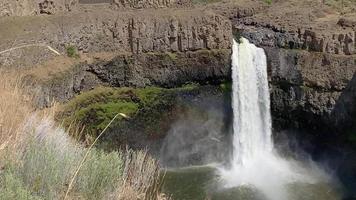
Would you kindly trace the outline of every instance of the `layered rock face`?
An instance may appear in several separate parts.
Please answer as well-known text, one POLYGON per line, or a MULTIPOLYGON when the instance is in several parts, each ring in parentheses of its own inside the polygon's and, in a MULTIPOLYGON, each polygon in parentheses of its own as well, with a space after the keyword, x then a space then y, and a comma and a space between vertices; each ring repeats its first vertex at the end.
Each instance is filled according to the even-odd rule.
POLYGON ((20 0, 16 1, 8 0, 4 0, 0 2, 0 16, 27 16, 43 14, 54 14, 60 12, 65 12, 73 10, 78 4, 78 0, 20 0))
POLYGON ((355 95, 350 92, 355 86, 354 76, 355 72, 356 56, 343 56, 321 53, 316 53, 299 50, 291 50, 270 48, 266 48, 270 66, 271 90, 272 107, 275 119, 277 119, 277 124, 281 127, 288 127, 305 128, 315 130, 337 130, 341 131, 351 127, 355 114, 354 110, 355 104, 355 95))
MULTIPOLYGON (((67 46, 75 46, 81 53, 108 52, 116 54, 113 59, 101 61, 100 57, 95 65, 86 63, 79 65, 79 71, 69 76, 71 84, 66 85, 65 94, 58 89, 52 90, 47 88, 59 88, 58 83, 46 88, 44 93, 55 95, 55 99, 66 100, 82 90, 86 90, 98 84, 106 84, 114 86, 130 86, 139 87, 147 85, 155 85, 170 87, 192 81, 216 80, 229 79, 228 65, 232 34, 231 21, 238 33, 266 50, 268 57, 272 98, 272 108, 276 121, 282 126, 304 127, 313 129, 345 127, 352 123, 353 110, 347 107, 354 107, 353 93, 353 78, 355 71, 356 39, 355 16, 352 12, 342 15, 319 1, 303 0, 275 1, 271 6, 261 1, 242 0, 234 1, 227 0, 193 9, 165 9, 186 2, 162 0, 163 1, 110 1, 109 8, 96 7, 85 12, 78 11, 68 14, 22 19, 0 20, 0 26, 8 28, 0 33, 0 49, 12 47, 15 40, 19 43, 31 42, 47 44, 65 54, 67 46), (162 9, 136 9, 153 7, 162 9), (135 9, 130 11, 122 11, 128 8, 135 9)), ((63 8, 75 10, 76 4, 109 3, 105 0, 82 0, 78 1, 63 1, 63 8)), ((23 62, 33 65, 52 58, 48 51, 38 53, 35 63, 23 62)), ((5 54, 0 56, 1 65, 22 65, 14 63, 5 54), (1 59, 5 57, 5 62, 1 59)), ((56 6, 49 1, 41 1, 42 10, 50 10, 56 6)), ((26 57, 19 53, 17 61, 26 57)), ((35 54, 35 49, 28 53, 35 54)))
POLYGON ((111 59, 97 59, 91 63, 84 62, 67 69, 53 75, 50 71, 43 75, 47 78, 40 77, 37 73, 31 73, 27 76, 30 84, 33 80, 37 80, 34 85, 29 84, 29 90, 38 93, 36 101, 39 107, 43 107, 50 106, 53 101, 64 102, 72 98, 79 93, 90 90, 100 85, 116 87, 143 87, 147 86, 174 87, 180 86, 187 83, 196 82, 204 84, 215 84, 226 80, 230 73, 230 49, 222 49, 220 50, 202 50, 191 52, 181 53, 147 53, 135 55, 118 55, 111 59))
POLYGON ((356 33, 353 24, 355 17, 351 14, 341 16, 319 2, 311 1, 302 1, 298 2, 279 2, 265 10, 234 20, 236 32, 265 49, 268 59, 271 89, 272 110, 276 127, 283 128, 303 128, 320 132, 343 132, 353 127, 354 119, 356 115, 355 109, 356 101, 354 91, 355 86, 354 75, 356 71, 356 33))
MULTIPOLYGON (((193 10, 180 11, 166 10, 160 10, 153 13, 149 11, 126 12, 125 13, 105 10, 105 14, 99 10, 92 13, 78 13, 69 15, 57 16, 36 17, 25 20, 21 18, 16 18, 9 20, 4 19, 0 21, 0 27, 7 27, 7 29, 0 32, 1 49, 6 49, 17 45, 17 43, 24 44, 44 44, 49 45, 64 54, 69 46, 73 46, 82 53, 105 52, 111 52, 137 54, 151 52, 180 52, 195 51, 205 49, 230 49, 230 43, 232 36, 231 23, 219 15, 208 12, 193 10), (17 33, 15 36, 13 32, 17 33)), ((35 65, 51 58, 50 54, 56 56, 51 52, 43 48, 32 49, 26 53, 21 50, 11 52, 12 57, 18 54, 18 58, 27 58, 23 54, 39 52, 32 62, 16 62, 22 59, 11 60, 7 54, 0 55, 0 64, 9 66, 20 65, 35 65), (47 52, 45 56, 43 52, 47 52)))
POLYGON ((147 11, 127 12, 125 13, 112 11, 89 13, 80 13, 69 15, 48 17, 45 21, 41 18, 34 18, 24 23, 21 18, 10 22, 6 20, 0 21, 0 27, 7 27, 8 31, 1 32, 0 35, 1 46, 8 47, 13 46, 14 41, 20 42, 24 41, 34 43, 40 43, 48 44, 52 47, 64 53, 69 44, 75 47, 82 53, 101 52, 124 52, 136 54, 150 52, 179 52, 194 51, 204 49, 229 49, 231 45, 231 25, 229 21, 218 15, 200 10, 195 10, 177 11, 168 13, 164 9, 154 13, 147 11), (11 32, 20 31, 14 36, 11 32))
MULTIPOLYGON (((74 47, 83 55, 75 63, 63 64, 73 66, 63 67, 50 61, 57 55, 45 48, 40 49, 36 47, 21 50, 16 62, 8 59, 8 54, 2 54, 3 60, 2 65, 24 67, 20 64, 33 66, 39 64, 38 70, 28 76, 41 82, 40 88, 36 87, 40 92, 38 103, 40 107, 47 106, 54 100, 62 102, 71 99, 74 95, 100 85, 141 87, 153 85, 165 87, 173 87, 192 82, 199 82, 203 83, 212 82, 218 83, 229 78, 232 31, 231 23, 219 15, 201 10, 180 10, 176 11, 161 9, 153 13, 145 10, 133 12, 120 12, 112 11, 88 13, 81 13, 59 16, 34 17, 25 22, 20 18, 0 21, 0 26, 8 27, 8 31, 0 32, 0 39, 2 46, 12 47, 14 41, 29 41, 36 44, 47 44, 63 54, 67 53, 68 47, 74 47), (38 49, 38 54, 32 62, 27 63, 26 56, 20 56, 37 53, 33 48, 38 49), (86 56, 93 57, 94 61, 87 62, 86 56), (16 30, 20 30, 16 36, 10 34, 16 30), (44 75, 37 76, 36 74, 43 74, 43 70, 49 72, 44 75), (104 56, 110 54, 110 59, 104 56)), ((19 50, 15 50, 11 55, 16 55, 19 50)))
POLYGON ((133 0, 15 0, 17 1, 9 0, 2 0, 0 3, 0 16, 29 16, 45 14, 51 15, 55 14, 68 12, 73 11, 90 11, 91 9, 95 9, 95 7, 104 7, 110 10, 123 10, 128 8, 131 9, 154 8, 160 8, 179 7, 192 4, 187 0, 139 0, 141 1, 133 0), (94 8, 89 5, 94 5, 94 8))

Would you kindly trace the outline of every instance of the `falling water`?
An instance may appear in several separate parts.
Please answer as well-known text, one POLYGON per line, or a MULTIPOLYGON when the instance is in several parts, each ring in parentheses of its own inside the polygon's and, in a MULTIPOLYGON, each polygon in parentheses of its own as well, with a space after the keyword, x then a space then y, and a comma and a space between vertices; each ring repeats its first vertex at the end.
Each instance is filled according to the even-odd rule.
POLYGON ((232 68, 233 90, 233 98, 232 105, 234 114, 233 127, 234 134, 233 139, 233 157, 231 163, 231 167, 227 168, 221 169, 221 174, 226 187, 251 186, 261 191, 268 199, 277 200, 284 200, 288 199, 285 185, 296 182, 305 182, 312 183, 313 181, 310 177, 305 175, 305 171, 295 161, 288 161, 280 157, 274 150, 271 135, 272 124, 271 126, 270 101, 267 74, 267 61, 264 50, 252 44, 246 39, 242 38, 239 43, 233 40, 232 68))
POLYGON ((267 67, 266 56, 263 49, 258 48, 254 45, 249 43, 246 39, 242 38, 240 46, 235 40, 233 45, 232 66, 233 92, 233 100, 234 122, 233 121, 234 137, 233 142, 234 150, 233 165, 242 165, 262 153, 271 152, 273 148, 273 144, 271 140, 271 125, 270 102, 267 75, 267 67))

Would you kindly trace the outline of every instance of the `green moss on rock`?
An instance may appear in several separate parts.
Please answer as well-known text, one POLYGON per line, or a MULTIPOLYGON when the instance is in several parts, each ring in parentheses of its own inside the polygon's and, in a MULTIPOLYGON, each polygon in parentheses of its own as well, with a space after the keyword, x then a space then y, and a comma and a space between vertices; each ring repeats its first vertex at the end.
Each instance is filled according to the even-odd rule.
POLYGON ((232 90, 232 82, 224 82, 220 84, 219 87, 223 92, 231 92, 232 90))
MULTIPOLYGON (((150 130, 147 130, 147 134, 155 133, 157 130, 160 118, 165 109, 173 105, 174 98, 174 94, 180 90, 176 89, 169 89, 154 87, 141 88, 137 89, 129 88, 121 88, 99 87, 93 90, 77 96, 66 104, 63 107, 57 118, 63 121, 64 126, 68 127, 72 124, 79 124, 85 127, 85 134, 94 137, 100 133, 117 113, 123 113, 127 115, 131 118, 130 121, 135 121, 135 123, 145 124, 150 130)), ((120 115, 112 126, 115 127, 119 127, 123 124, 126 123, 120 115)), ((192 90, 194 87, 188 87, 184 90, 192 90)))

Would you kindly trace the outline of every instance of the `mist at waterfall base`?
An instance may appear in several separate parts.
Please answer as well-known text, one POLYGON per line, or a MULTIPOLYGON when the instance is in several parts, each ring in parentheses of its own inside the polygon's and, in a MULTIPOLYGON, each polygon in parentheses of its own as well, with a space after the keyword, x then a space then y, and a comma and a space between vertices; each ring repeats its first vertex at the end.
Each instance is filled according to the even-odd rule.
POLYGON ((180 110, 177 114, 177 118, 168 132, 162 144, 160 155, 160 161, 163 166, 170 168, 175 168, 201 165, 223 163, 228 161, 231 150, 231 139, 232 131, 231 122, 232 118, 231 101, 229 97, 226 99, 218 92, 213 92, 218 88, 204 88, 203 91, 199 91, 199 95, 192 97, 184 97, 181 101, 180 110))
POLYGON ((233 157, 231 162, 231 166, 219 169, 225 187, 249 186, 254 187, 262 192, 266 198, 273 200, 285 200, 290 198, 286 186, 295 183, 303 183, 314 184, 329 179, 328 175, 312 163, 308 163, 308 168, 302 166, 302 164, 292 160, 287 160, 278 155, 274 147, 272 139, 272 128, 270 108, 270 100, 267 73, 267 61, 264 49, 258 48, 247 40, 242 38, 239 44, 235 41, 233 45, 232 64, 233 94, 232 100, 233 114, 233 157))
POLYGON ((210 199, 214 199, 275 200, 314 200, 339 199, 339 193, 334 190, 334 180, 319 166, 309 159, 307 154, 300 154, 293 149, 294 153, 301 157, 296 160, 280 156, 272 141, 272 131, 266 57, 264 50, 256 47, 247 40, 242 38, 239 44, 234 41, 232 59, 232 95, 228 93, 229 101, 224 101, 222 96, 204 96, 183 103, 189 105, 185 112, 179 114, 178 119, 172 124, 171 128, 163 142, 160 155, 160 160, 163 166, 167 167, 172 173, 168 190, 179 193, 178 199, 206 199, 206 197, 190 196, 186 193, 197 195, 193 190, 204 190, 200 187, 205 187, 205 193, 210 199), (230 198, 213 197, 217 189, 225 194, 233 191, 234 195, 230 198), (254 197, 239 196, 241 189, 252 188, 248 192, 256 193, 254 197), (204 167, 200 169, 192 166, 209 166, 210 170, 204 167), (216 176, 211 176, 212 171, 216 176), (234 191, 238 191, 237 197, 234 191))

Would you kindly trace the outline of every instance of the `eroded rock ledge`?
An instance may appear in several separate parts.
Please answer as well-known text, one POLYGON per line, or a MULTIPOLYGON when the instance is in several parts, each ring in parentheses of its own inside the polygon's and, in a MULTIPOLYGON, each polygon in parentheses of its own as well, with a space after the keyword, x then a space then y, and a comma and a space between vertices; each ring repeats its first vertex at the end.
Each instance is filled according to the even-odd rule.
POLYGON ((36 73, 41 69, 35 70, 31 69, 26 78, 30 83, 34 81, 34 85, 30 84, 29 89, 38 93, 37 103, 39 107, 45 107, 50 105, 54 100, 60 102, 65 102, 82 92, 90 90, 100 85, 116 87, 134 87, 157 86, 168 88, 172 87, 176 87, 187 83, 196 82, 204 84, 216 84, 224 81, 230 77, 230 61, 231 49, 220 49, 218 50, 200 50, 196 51, 169 53, 142 53, 138 55, 132 54, 118 54, 106 60, 99 56, 89 63, 85 61, 52 74, 53 67, 49 62, 46 67, 41 66, 43 73, 36 73))
MULTIPOLYGON (((76 64, 71 70, 62 72, 49 77, 63 77, 54 79, 63 82, 47 82, 43 90, 47 97, 39 101, 41 105, 47 105, 52 98, 62 101, 72 98, 74 94, 87 90, 98 84, 117 86, 128 86, 139 87, 150 85, 170 87, 191 81, 203 82, 214 80, 230 79, 229 68, 232 33, 232 25, 238 33, 266 50, 269 66, 273 115, 279 124, 316 129, 323 127, 345 127, 353 123, 354 113, 353 78, 356 66, 355 59, 356 51, 355 14, 341 15, 320 2, 308 0, 302 1, 278 1, 270 7, 262 1, 241 0, 235 1, 224 0, 224 1, 194 8, 179 9, 167 8, 157 9, 127 10, 118 12, 111 8, 101 7, 87 12, 75 11, 58 15, 0 19, 0 26, 8 28, 0 33, 0 49, 12 47, 13 41, 24 42, 47 43, 64 54, 68 45, 75 46, 81 53, 90 54, 97 52, 108 52, 116 55, 108 60, 99 58, 93 63, 76 64)), ((20 66, 24 63, 34 65, 52 59, 51 54, 31 49, 31 55, 38 58, 35 63, 30 63, 26 60, 14 64, 20 66)), ((12 53, 20 59, 27 57, 17 51, 12 53)), ((7 59, 8 65, 15 65, 7 59)), ((169 1, 162 1, 163 5, 169 1)))
MULTIPOLYGON (((166 10, 162 9, 153 12, 146 10, 131 12, 98 11, 93 13, 78 13, 70 15, 58 16, 36 17, 26 19, 18 18, 4 19, 0 20, 0 27, 7 27, 7 31, 0 31, 0 37, 1 49, 11 48, 15 43, 42 43, 47 44, 65 54, 66 49, 69 45, 73 46, 83 53, 102 52, 120 52, 137 54, 151 52, 180 52, 193 51, 205 49, 230 49, 232 36, 231 23, 226 19, 219 15, 213 13, 200 10, 166 10)), ((51 59, 50 55, 43 56, 43 50, 37 49, 39 60, 42 62, 44 57, 51 59)), ((23 63, 26 65, 34 65, 39 63, 23 63)), ((0 64, 4 64, 4 59, 0 58, 0 64)), ((7 65, 13 65, 13 63, 7 63, 7 65)), ((36 52, 36 49, 30 52, 36 52)))
POLYGON ((112 10, 138 9, 147 8, 159 8, 180 7, 192 4, 191 2, 186 0, 142 0, 138 1, 134 0, 15 0, 17 1, 9 0, 2 0, 0 3, 0 17, 7 16, 25 16, 44 15, 42 14, 49 15, 71 12, 76 11, 91 11, 97 8, 104 8, 112 10))

